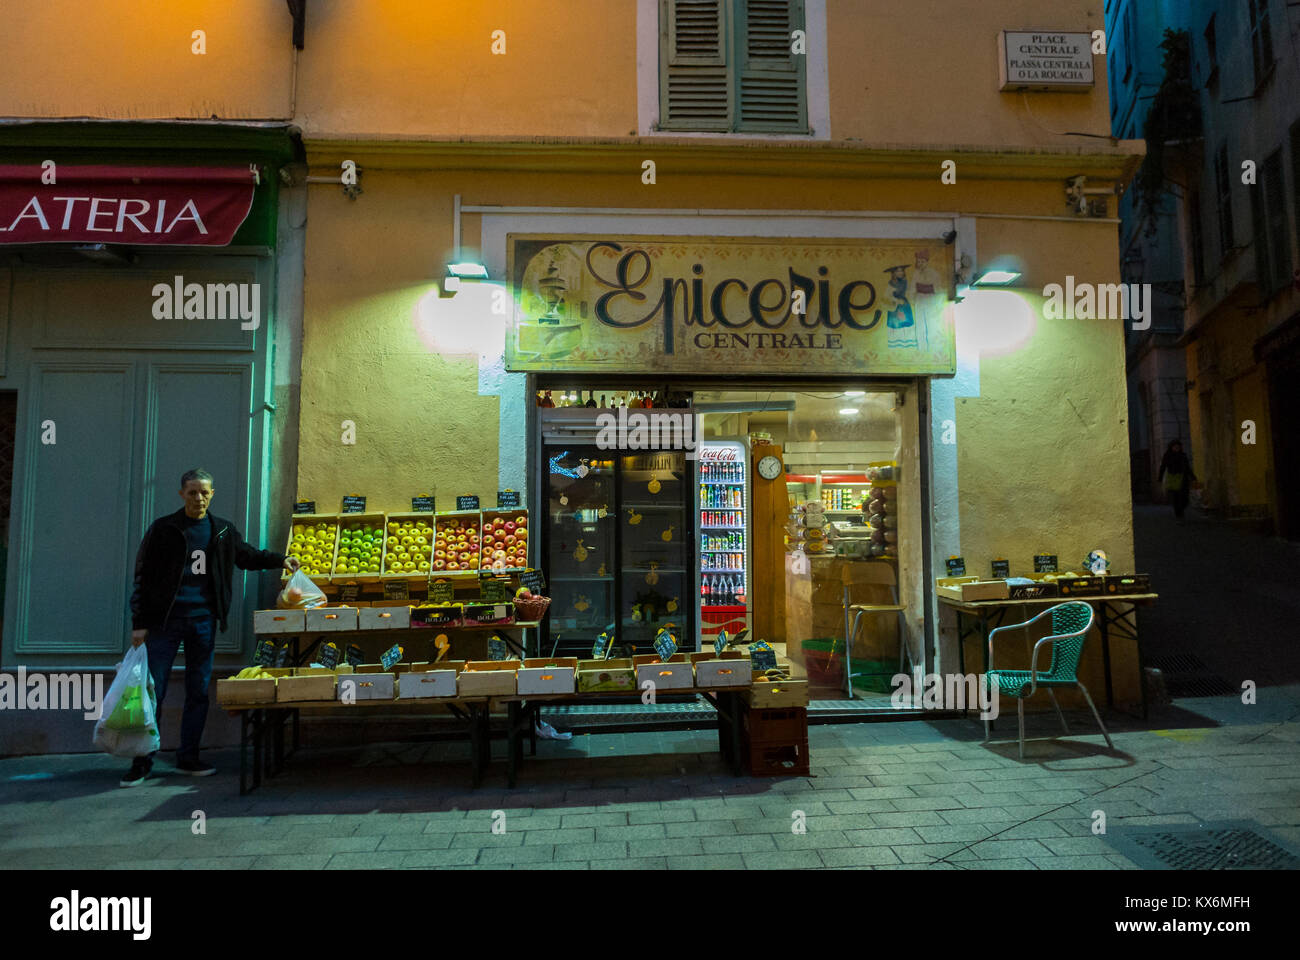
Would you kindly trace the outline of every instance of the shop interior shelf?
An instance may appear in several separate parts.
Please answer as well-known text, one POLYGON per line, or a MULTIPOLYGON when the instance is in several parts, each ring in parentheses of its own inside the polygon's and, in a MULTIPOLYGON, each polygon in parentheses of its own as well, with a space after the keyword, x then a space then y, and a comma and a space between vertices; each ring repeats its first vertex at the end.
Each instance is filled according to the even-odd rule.
POLYGON ((701 485, 708 486, 744 486, 744 481, 701 481, 701 485))
POLYGON ((746 529, 744 525, 739 524, 735 525, 707 525, 699 527, 698 529, 705 530, 741 530, 746 529))
POLYGON ((734 574, 745 573, 744 568, 701 568, 700 572, 708 574, 712 573, 727 574, 734 574))

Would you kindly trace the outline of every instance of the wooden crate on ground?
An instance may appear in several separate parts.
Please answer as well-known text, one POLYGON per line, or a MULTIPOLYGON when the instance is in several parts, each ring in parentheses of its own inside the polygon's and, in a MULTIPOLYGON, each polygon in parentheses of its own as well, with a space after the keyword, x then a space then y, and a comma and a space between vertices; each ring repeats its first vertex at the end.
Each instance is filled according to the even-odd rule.
POLYGON ((764 709, 782 707, 808 706, 808 682, 795 680, 771 681, 755 681, 752 686, 743 691, 742 695, 751 709, 764 709))

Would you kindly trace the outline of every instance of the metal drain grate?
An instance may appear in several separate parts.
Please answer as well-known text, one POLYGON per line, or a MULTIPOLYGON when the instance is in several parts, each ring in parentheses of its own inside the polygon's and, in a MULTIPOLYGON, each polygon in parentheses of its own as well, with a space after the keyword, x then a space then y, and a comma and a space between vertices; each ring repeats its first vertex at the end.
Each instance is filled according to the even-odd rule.
POLYGON ((1114 847, 1143 868, 1169 870, 1300 870, 1300 857, 1278 839, 1267 836, 1256 826, 1243 824, 1219 824, 1183 829, 1164 827, 1117 829, 1107 838, 1114 847))
POLYGON ((1145 666, 1157 669, 1164 675, 1164 687, 1170 698, 1208 697, 1232 695, 1238 692, 1228 681, 1212 672, 1206 664, 1193 654, 1175 654, 1150 658, 1145 666))

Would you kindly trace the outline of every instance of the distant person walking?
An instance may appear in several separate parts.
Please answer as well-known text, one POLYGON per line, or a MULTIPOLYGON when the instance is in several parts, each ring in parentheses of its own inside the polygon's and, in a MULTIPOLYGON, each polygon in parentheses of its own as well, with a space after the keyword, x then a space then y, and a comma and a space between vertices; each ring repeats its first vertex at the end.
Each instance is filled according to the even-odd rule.
POLYGON ((1169 446, 1162 459, 1158 479, 1163 482, 1163 487, 1172 503, 1176 519, 1182 521, 1189 498, 1191 485, 1197 480, 1180 440, 1174 440, 1169 446))
MULTIPOLYGON (((131 605, 133 645, 147 644, 148 662, 160 708, 165 698, 170 672, 182 643, 186 653, 185 694, 176 771, 187 775, 207 776, 216 770, 199 759, 200 742, 209 707, 209 685, 213 664, 217 629, 225 631, 232 598, 234 570, 298 569, 298 561, 273 551, 262 551, 244 541, 232 523, 207 511, 213 496, 213 475, 201 469, 193 469, 181 476, 182 509, 158 519, 147 530, 137 556, 131 605)), ((120 784, 125 787, 141 785, 152 771, 152 754, 136 758, 120 784)))

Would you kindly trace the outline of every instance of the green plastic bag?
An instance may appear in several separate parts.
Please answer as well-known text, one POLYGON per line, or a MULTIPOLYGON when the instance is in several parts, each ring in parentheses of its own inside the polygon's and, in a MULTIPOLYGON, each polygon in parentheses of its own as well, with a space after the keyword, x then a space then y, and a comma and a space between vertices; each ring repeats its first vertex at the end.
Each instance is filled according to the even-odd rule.
POLYGON ((157 700, 153 680, 148 668, 147 646, 142 644, 127 651, 101 706, 100 715, 96 722, 92 742, 97 748, 115 756, 128 757, 145 756, 159 749, 160 739, 156 716, 157 700))

